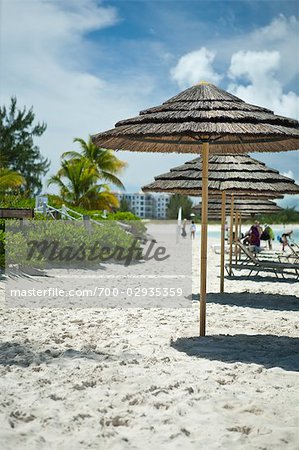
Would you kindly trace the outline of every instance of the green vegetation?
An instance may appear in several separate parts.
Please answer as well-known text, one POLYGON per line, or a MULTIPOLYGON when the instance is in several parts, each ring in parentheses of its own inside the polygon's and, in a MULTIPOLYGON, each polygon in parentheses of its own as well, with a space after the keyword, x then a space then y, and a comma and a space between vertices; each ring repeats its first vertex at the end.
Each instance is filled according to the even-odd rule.
POLYGON ((116 156, 114 151, 109 149, 100 148, 95 145, 89 136, 89 140, 87 142, 80 138, 75 138, 74 141, 80 144, 81 149, 81 153, 73 151, 65 152, 62 156, 62 158, 69 158, 72 160, 85 160, 96 169, 98 174, 98 178, 106 181, 114 185, 124 189, 123 184, 117 176, 127 165, 124 161, 119 160, 116 156))
POLYGON ((108 214, 107 217, 108 220, 114 220, 125 221, 134 220, 141 221, 141 219, 137 216, 131 212, 126 212, 117 211, 117 212, 108 214))
POLYGON ((104 184, 98 183, 99 177, 96 167, 84 159, 79 160, 75 159, 73 160, 62 160, 61 167, 55 176, 51 177, 48 183, 49 185, 54 184, 58 185, 63 202, 71 206, 79 206, 88 209, 111 209, 118 206, 118 201, 115 195, 109 192, 109 187, 104 184))
POLYGON ((89 139, 87 143, 83 139, 75 138, 74 141, 79 143, 81 147, 82 153, 73 151, 65 152, 62 156, 61 166, 56 175, 51 177, 48 184, 56 184, 60 190, 60 196, 64 202, 72 207, 77 206, 89 209, 100 209, 111 210, 119 206, 117 197, 111 192, 109 187, 105 182, 109 182, 122 188, 124 187, 116 174, 125 167, 125 163, 121 161, 117 158, 112 150, 99 148, 89 139))
POLYGON ((32 108, 28 110, 24 107, 22 111, 17 108, 17 99, 12 96, 10 105, 8 109, 4 106, 0 108, 0 151, 1 159, 0 163, 2 169, 9 169, 22 175, 26 182, 26 186, 22 180, 22 184, 14 187, 22 187, 22 191, 30 195, 40 192, 42 186, 41 177, 47 173, 50 164, 48 160, 42 156, 38 147, 34 142, 34 137, 40 137, 46 129, 46 124, 42 123, 34 124, 35 116, 32 108))
POLYGON ((0 269, 4 269, 5 265, 5 232, 3 228, 4 228, 4 222, 3 220, 1 224, 0 222, 0 269))
POLYGON ((190 215, 192 211, 192 202, 189 197, 179 194, 174 194, 170 199, 167 211, 167 219, 177 219, 178 215, 179 208, 182 207, 182 218, 190 219, 190 215))
MULTIPOLYGON (((125 249, 131 243, 134 236, 143 236, 146 231, 146 227, 140 219, 131 212, 123 212, 109 213, 105 219, 103 219, 103 210, 87 210, 81 207, 71 207, 77 212, 90 217, 101 222, 103 226, 93 225, 91 234, 86 230, 82 222, 77 222, 75 228, 73 222, 67 221, 60 222, 49 219, 40 214, 35 214, 35 218, 31 221, 30 231, 32 238, 36 237, 37 231, 31 226, 36 221, 39 239, 45 237, 53 239, 61 239, 63 229, 66 234, 65 243, 69 242, 72 246, 78 246, 85 242, 90 244, 98 239, 106 239, 107 244, 112 243, 122 245, 125 249), (128 227, 124 231, 117 222, 124 222, 128 227), (46 224, 41 226, 41 220, 46 224), (115 221, 115 225, 109 221, 115 221), (104 231, 108 235, 103 235, 104 231)), ((25 265, 26 245, 25 237, 18 233, 11 234, 5 232, 5 222, 11 225, 16 221, 0 219, 0 269, 5 267, 5 234, 7 239, 14 239, 14 243, 15 253, 9 256, 11 260, 25 265)), ((20 194, 18 195, 6 195, 1 199, 1 207, 30 208, 34 208, 36 200, 28 198, 20 194)), ((60 197, 53 195, 48 195, 49 203, 56 208, 60 208, 63 202, 60 197)), ((35 267, 41 267, 41 262, 35 261, 35 267)))
POLYGON ((11 194, 8 194, 1 196, 1 207, 6 208, 34 208, 35 206, 35 199, 26 197, 24 194, 17 194, 15 195, 11 194))
POLYGON ((124 198, 121 198, 119 205, 119 209, 117 209, 121 212, 129 212, 130 210, 129 202, 124 198))
MULTIPOLYGON (((80 214, 89 216, 97 221, 101 221, 101 225, 93 224, 92 229, 88 230, 82 222, 77 222, 77 227, 70 221, 57 222, 37 212, 28 229, 32 236, 40 232, 39 237, 49 237, 55 239, 65 238, 65 243, 75 246, 97 240, 102 240, 106 243, 128 247, 137 235, 143 235, 146 229, 138 217, 129 212, 112 212, 118 209, 119 203, 116 195, 111 192, 111 184, 121 189, 125 188, 118 176, 125 167, 126 163, 117 158, 113 150, 100 148, 93 144, 91 138, 86 142, 82 139, 76 137, 73 141, 80 145, 80 151, 68 151, 63 154, 61 160, 61 166, 57 173, 49 179, 49 184, 56 184, 60 189, 59 195, 48 195, 48 203, 55 208, 60 209, 64 204, 80 214), (103 214, 104 210, 109 211, 108 216, 103 214), (126 222, 127 225, 122 225, 118 222, 126 222), (105 224, 105 218, 110 221, 105 224)), ((13 96, 10 106, 0 108, 0 183, 1 207, 14 208, 35 208, 35 197, 40 191, 42 186, 41 177, 47 173, 49 166, 49 161, 41 155, 39 149, 35 144, 34 139, 43 135, 47 126, 43 123, 35 123, 35 116, 32 109, 18 110, 17 101, 13 96)), ((9 232, 5 232, 5 223, 13 224, 11 220, 0 219, 0 268, 4 268, 5 243, 14 238, 18 245, 13 247, 16 251, 16 255, 9 255, 18 263, 24 260, 26 242, 21 231, 12 236, 9 232)))
MULTIPOLYGON (((92 231, 86 229, 82 223, 76 223, 68 221, 62 222, 63 221, 54 221, 32 222, 30 227, 21 227, 14 221, 10 222, 13 228, 6 232, 6 244, 9 251, 7 256, 9 264, 17 264, 24 268, 28 265, 41 268, 54 267, 78 267, 78 263, 82 267, 97 267, 99 263, 103 262, 108 255, 114 253, 117 246, 124 250, 124 256, 135 242, 135 237, 124 230, 115 222, 104 222, 99 226, 93 227, 92 231), (50 255, 54 248, 55 258, 48 258, 44 255, 50 255), (102 247, 110 249, 108 252, 101 252, 102 247), (28 264, 28 256, 31 250, 31 258, 28 264)), ((136 249, 132 256, 135 260, 140 258, 141 255, 136 249)), ((137 242, 134 248, 140 248, 137 242)))
POLYGON ((299 223, 299 211, 296 211, 294 207, 290 208, 286 208, 281 211, 274 214, 266 214, 259 216, 259 220, 261 223, 276 224, 284 224, 299 223))
POLYGON ((5 194, 6 192, 10 192, 14 191, 19 188, 26 185, 26 181, 23 176, 19 174, 19 173, 8 168, 6 168, 0 167, 0 194, 5 194))

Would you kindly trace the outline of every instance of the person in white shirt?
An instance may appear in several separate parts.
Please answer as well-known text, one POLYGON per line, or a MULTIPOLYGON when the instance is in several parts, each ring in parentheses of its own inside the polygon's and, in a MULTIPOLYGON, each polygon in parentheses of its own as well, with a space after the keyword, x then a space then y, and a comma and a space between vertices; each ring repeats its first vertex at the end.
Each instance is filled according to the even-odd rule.
POLYGON ((191 235, 191 239, 195 239, 196 231, 196 226, 194 221, 192 221, 190 228, 191 235))

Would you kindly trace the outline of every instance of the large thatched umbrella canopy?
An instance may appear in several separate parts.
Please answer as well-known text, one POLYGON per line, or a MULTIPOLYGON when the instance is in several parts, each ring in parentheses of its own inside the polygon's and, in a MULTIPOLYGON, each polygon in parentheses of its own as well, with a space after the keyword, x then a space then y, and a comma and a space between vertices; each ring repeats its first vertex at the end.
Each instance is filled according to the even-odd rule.
POLYGON ((263 151, 268 152, 290 150, 295 150, 299 148, 298 140, 299 136, 298 121, 273 114, 271 110, 248 104, 237 97, 209 83, 200 83, 171 98, 159 106, 147 109, 140 112, 139 116, 117 122, 115 128, 93 136, 93 141, 100 146, 104 147, 131 151, 195 153, 199 153, 199 144, 208 141, 210 145, 209 151, 215 153, 231 153, 256 152, 263 151))
MULTIPOLYGON (((283 194, 299 194, 299 186, 295 184, 293 179, 283 176, 276 170, 270 168, 263 163, 247 155, 225 154, 227 155, 210 155, 209 160, 209 180, 208 182, 209 194, 218 195, 223 191, 234 194, 237 196, 260 196, 277 198, 283 194)), ((202 158, 199 157, 177 167, 172 168, 169 172, 156 176, 155 181, 143 187, 142 191, 179 193, 192 196, 196 196, 200 195, 202 187, 202 158)))
POLYGON ((207 236, 208 182, 208 159, 209 151, 216 153, 234 152, 238 153, 262 151, 272 151, 295 150, 299 148, 299 138, 298 121, 276 115, 270 110, 249 104, 221 89, 211 84, 203 82, 184 91, 168 100, 159 106, 143 111, 136 117, 118 122, 114 129, 93 136, 93 140, 98 146, 129 151, 203 153, 202 192, 201 261, 200 318, 200 334, 205 336, 206 298, 207 236))

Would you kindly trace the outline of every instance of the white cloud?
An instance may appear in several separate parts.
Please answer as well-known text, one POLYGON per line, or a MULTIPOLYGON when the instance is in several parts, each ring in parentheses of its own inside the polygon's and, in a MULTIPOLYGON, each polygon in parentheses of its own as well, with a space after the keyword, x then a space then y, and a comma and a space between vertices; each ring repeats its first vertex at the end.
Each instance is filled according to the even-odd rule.
POLYGON ((286 177, 292 178, 292 179, 294 178, 294 174, 292 170, 288 170, 287 172, 282 172, 282 175, 286 177))
POLYGON ((297 33, 298 29, 298 22, 295 16, 291 16, 287 18, 282 14, 275 18, 267 25, 257 30, 252 33, 255 38, 269 41, 280 41, 287 37, 289 38, 290 33, 297 33))
POLYGON ((282 14, 275 18, 266 26, 256 30, 250 35, 250 48, 261 50, 261 49, 274 50, 279 52, 281 61, 278 72, 278 77, 282 83, 289 83, 298 73, 298 63, 299 43, 298 39, 299 27, 299 21, 295 16, 286 17, 282 14))
POLYGON ((235 78, 239 77, 243 75, 247 75, 250 80, 254 82, 260 81, 260 79, 267 79, 279 66, 280 60, 280 56, 279 52, 275 51, 262 51, 258 52, 254 51, 240 51, 233 54, 231 58, 231 63, 229 69, 229 74, 231 78, 235 78))
POLYGON ((119 20, 117 12, 114 8, 103 6, 92 0, 61 1, 51 0, 34 0, 22 2, 13 0, 2 4, 2 20, 3 30, 1 56, 3 63, 1 69, 1 83, 3 87, 0 97, 1 104, 8 104, 10 96, 17 95, 19 108, 33 106, 37 120, 46 122, 48 127, 44 135, 36 141, 43 154, 52 161, 50 174, 54 173, 60 165, 60 155, 73 147, 72 139, 77 136, 85 138, 90 134, 113 127, 116 121, 137 114, 139 110, 148 106, 148 101, 143 100, 153 92, 153 83, 150 76, 137 75, 133 78, 127 79, 123 76, 121 84, 111 80, 104 74, 98 74, 90 69, 100 71, 105 65, 105 55, 99 43, 94 50, 85 34, 94 31, 98 32, 105 27, 116 25, 119 20), (95 64, 91 64, 91 58, 97 58, 95 64), (16 27, 16 17, 20 19, 16 27))
POLYGON ((281 59, 279 51, 244 51, 242 50, 233 54, 231 58, 231 63, 228 72, 229 77, 236 81, 228 86, 229 91, 250 103, 261 105, 272 109, 275 113, 295 118, 299 118, 299 99, 297 95, 291 91, 284 93, 282 84, 277 77, 277 71, 280 66, 281 59))
POLYGON ((238 35, 235 31, 232 35, 222 36, 209 39, 209 46, 214 49, 222 49, 217 54, 217 62, 220 62, 222 67, 225 67, 233 54, 239 52, 241 48, 244 51, 267 51, 271 52, 274 51, 279 53, 280 57, 280 64, 277 70, 277 77, 283 85, 295 82, 295 78, 298 73, 298 64, 299 42, 298 38, 299 28, 299 21, 294 16, 286 17, 282 15, 275 17, 264 27, 254 28, 250 31, 244 33, 241 28, 238 35))
POLYGON ((187 87, 196 83, 203 80, 214 83, 219 83, 222 77, 213 69, 213 62, 215 58, 215 52, 208 50, 204 47, 200 48, 200 49, 186 54, 180 58, 177 64, 171 71, 171 75, 174 80, 178 83, 181 88, 187 87))

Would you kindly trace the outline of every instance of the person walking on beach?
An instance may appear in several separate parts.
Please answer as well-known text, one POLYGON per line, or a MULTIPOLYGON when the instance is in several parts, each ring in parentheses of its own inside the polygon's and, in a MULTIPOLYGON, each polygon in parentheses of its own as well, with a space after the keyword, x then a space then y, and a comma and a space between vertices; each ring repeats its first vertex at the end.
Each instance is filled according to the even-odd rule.
POLYGON ((184 219, 182 227, 181 236, 184 238, 186 238, 187 234, 186 230, 187 220, 188 219, 184 219))
POLYGON ((195 239, 196 231, 196 226, 194 221, 192 220, 191 226, 190 229, 191 235, 191 239, 195 239))

